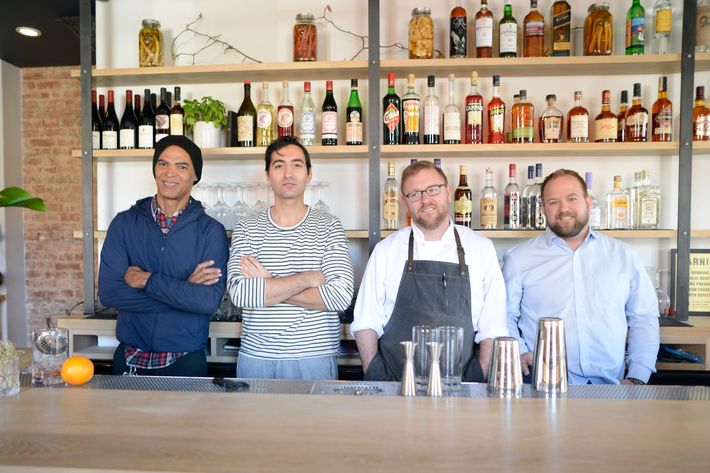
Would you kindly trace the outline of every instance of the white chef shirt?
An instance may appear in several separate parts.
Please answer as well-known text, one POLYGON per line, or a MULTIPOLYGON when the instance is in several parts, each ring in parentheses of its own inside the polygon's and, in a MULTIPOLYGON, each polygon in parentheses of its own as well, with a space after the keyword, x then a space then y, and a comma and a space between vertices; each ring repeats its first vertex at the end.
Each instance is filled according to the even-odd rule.
MULTIPOLYGON (((414 230, 414 259, 448 262, 458 264, 455 236, 453 230, 454 226, 452 221, 440 241, 426 241, 421 231, 415 226, 404 228, 378 243, 369 259, 360 287, 354 311, 354 320, 350 327, 351 334, 366 329, 373 329, 380 337, 393 311, 408 253, 408 243, 410 232, 414 230)), ((469 228, 456 225, 465 253, 465 259, 469 274, 471 294, 471 316, 474 329, 477 333, 475 339, 477 343, 485 339, 508 335, 506 320, 506 306, 505 285, 494 247, 490 240, 475 233, 469 228)))

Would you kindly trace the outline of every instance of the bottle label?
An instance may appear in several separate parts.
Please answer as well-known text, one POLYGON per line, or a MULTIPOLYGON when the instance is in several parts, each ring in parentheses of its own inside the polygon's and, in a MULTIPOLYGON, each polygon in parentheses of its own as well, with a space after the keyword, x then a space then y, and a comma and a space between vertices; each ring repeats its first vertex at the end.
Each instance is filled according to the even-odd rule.
POLYGON ((467 215, 469 219, 472 212, 472 201, 465 194, 455 201, 454 206, 455 214, 460 215, 467 215))
POLYGON ((499 28, 500 30, 500 53, 510 53, 517 54, 517 23, 502 23, 499 28))
POLYGON ((540 36, 544 36, 544 21, 530 21, 525 24, 525 36, 528 37, 540 36))
POLYGON ((615 196, 612 201, 612 215, 614 220, 618 222, 626 222, 629 208, 629 201, 627 196, 615 196))
POLYGON ((491 128, 490 133, 504 133, 504 126, 505 110, 504 106, 495 106, 490 112, 490 124, 491 128))
POLYGON ((273 121, 272 119, 272 115, 270 111, 266 109, 260 109, 257 113, 257 128, 267 128, 271 126, 273 121))
POLYGON ((461 127, 460 112, 445 112, 444 115, 444 141, 452 141, 461 140, 461 127))
POLYGON ((391 102, 386 108, 383 114, 383 121, 390 131, 390 132, 394 132, 399 124, 400 118, 400 113, 398 108, 391 102))
POLYGON ((671 33, 672 29, 672 11, 671 7, 666 9, 658 10, 656 13, 655 29, 656 33, 671 33))
POLYGON ((626 47, 644 46, 645 21, 645 17, 634 17, 636 18, 627 19, 626 34, 626 47))
POLYGON ((520 223, 520 196, 519 192, 510 192, 504 196, 504 224, 516 229, 520 223))
POLYGON ((466 103, 465 109, 466 111, 466 124, 476 126, 482 124, 482 115, 483 107, 482 103, 476 102, 466 103))
POLYGON ((100 142, 101 144, 100 138, 101 140, 101 132, 97 131, 92 131, 92 149, 96 150, 101 149, 100 142))
POLYGON ((322 137, 325 139, 337 139, 338 128, 337 119, 337 112, 331 111, 324 111, 322 114, 322 137))
POLYGON ((363 125, 360 119, 360 112, 356 110, 352 110, 349 115, 346 124, 346 143, 362 143, 363 139, 363 125))
POLYGON ((710 45, 710 5, 706 5, 702 6, 697 6, 696 15, 696 46, 703 46, 706 50, 710 45))
POLYGON ((169 135, 166 133, 156 133, 155 136, 155 140, 156 144, 158 142, 169 135))
MULTIPOLYGON (((569 9, 553 16, 553 28, 555 31, 555 40, 559 39, 558 33, 557 29, 562 29, 571 25, 571 9, 569 9)), ((569 41, 569 30, 567 27, 567 36, 566 40, 569 41)))
POLYGON ((594 229, 600 228, 601 224, 601 209, 597 207, 598 208, 592 208, 589 212, 589 226, 594 229))
POLYGON ((495 198, 483 198, 483 196, 480 200, 480 223, 482 227, 487 228, 491 228, 497 226, 497 209, 496 202, 497 202, 495 198))
MULTIPOLYGON (((253 116, 237 116, 237 142, 254 142, 253 116)), ((157 142, 157 135, 156 140, 157 142)))
POLYGON ((573 139, 588 139, 588 115, 574 115, 570 117, 570 137, 573 139))
POLYGON ((466 42, 467 20, 466 16, 451 17, 450 24, 450 57, 466 57, 467 51, 466 42))
POLYGON ((315 135, 315 111, 303 111, 301 114, 301 121, 300 128, 302 137, 304 134, 309 135, 315 135))
POLYGON ((542 200, 539 195, 534 198, 534 227, 537 229, 544 229, 546 226, 546 219, 543 208, 542 204, 542 200))
POLYGON ((159 114, 155 116, 155 126, 156 130, 160 130, 162 132, 164 130, 169 133, 170 125, 170 116, 163 114, 159 114))
POLYGON ((616 118, 604 118, 595 120, 595 140, 599 141, 602 140, 616 140, 617 136, 617 131, 618 122, 616 118))
POLYGON ((183 120, 183 114, 170 114, 170 135, 184 135, 183 120))
POLYGON ((475 20, 475 33, 476 47, 492 47, 493 41, 493 21, 492 17, 483 17, 475 20))
POLYGON ((120 147, 123 149, 131 149, 135 148, 135 131, 132 129, 120 129, 119 135, 120 147))
POLYGON ((399 205, 397 192, 387 192, 384 197, 383 216, 386 221, 397 221, 399 218, 399 205))
POLYGON ((545 140, 559 140, 561 136, 562 124, 562 117, 549 116, 551 117, 545 117, 543 120, 544 125, 543 134, 545 140))
POLYGON ((658 200, 649 196, 648 198, 640 198, 640 213, 639 218, 640 224, 645 226, 656 225, 658 224, 658 200))
POLYGON ((424 113, 424 135, 440 135, 440 107, 436 104, 430 104, 429 106, 425 106, 424 113))
POLYGON ((110 150, 117 149, 118 133, 115 131, 102 131, 102 137, 103 149, 110 150))
POLYGON ((626 118, 626 127, 639 127, 647 125, 648 121, 648 113, 644 111, 640 111, 632 114, 626 118))
POLYGON ((148 149, 153 147, 153 138, 154 130, 153 126, 149 125, 139 125, 139 148, 148 149))
POLYGON ((415 99, 402 100, 404 131, 406 133, 418 133, 419 129, 420 105, 420 101, 415 99))
POLYGON ((695 122, 695 126, 694 137, 710 137, 710 115, 703 116, 699 116, 695 122))
POLYGON ((278 126, 282 128, 290 128, 293 124, 294 118, 293 111, 288 107, 283 107, 278 109, 277 118, 278 126))
POLYGON ((672 111, 671 107, 665 107, 655 116, 654 125, 654 129, 653 133, 656 135, 672 135, 672 111))
POLYGON ((534 128, 532 127, 517 127, 513 128, 512 133, 512 137, 517 140, 520 139, 528 139, 532 140, 534 132, 534 128))

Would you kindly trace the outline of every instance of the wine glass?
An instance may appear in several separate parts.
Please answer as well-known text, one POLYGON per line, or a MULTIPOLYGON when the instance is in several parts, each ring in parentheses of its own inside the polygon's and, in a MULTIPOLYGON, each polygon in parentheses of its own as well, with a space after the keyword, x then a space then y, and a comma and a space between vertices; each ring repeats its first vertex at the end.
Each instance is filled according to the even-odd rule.
POLYGON ((668 295, 664 290, 660 288, 660 274, 663 272, 668 272, 668 269, 659 269, 654 266, 647 266, 646 269, 653 284, 656 293, 659 315, 664 316, 668 316, 671 305, 670 297, 668 295))
POLYGON ((238 222, 249 216, 250 210, 248 205, 245 200, 245 190, 246 184, 242 183, 237 183, 232 185, 236 193, 236 202, 232 205, 232 210, 235 226, 237 222, 238 222))
POLYGON ((252 209, 253 213, 257 214, 264 210, 268 208, 268 204, 267 204, 266 200, 268 200, 268 196, 262 199, 264 191, 268 186, 264 183, 258 183, 251 185, 255 188, 256 201, 252 209))
POLYGON ((224 225, 226 229, 232 229, 233 227, 230 214, 230 210, 228 206, 224 203, 224 183, 215 183, 217 201, 212 208, 212 217, 224 225))
POLYGON ((315 189, 317 190, 318 194, 318 200, 315 204, 313 208, 317 211, 327 214, 332 214, 332 212, 328 205, 327 205, 323 199, 323 193, 325 188, 330 185, 326 182, 319 181, 312 184, 315 189))
POLYGON ((210 185, 202 182, 196 184, 193 188, 193 193, 196 200, 200 202, 203 208, 208 215, 211 215, 211 208, 208 201, 209 201, 210 185))

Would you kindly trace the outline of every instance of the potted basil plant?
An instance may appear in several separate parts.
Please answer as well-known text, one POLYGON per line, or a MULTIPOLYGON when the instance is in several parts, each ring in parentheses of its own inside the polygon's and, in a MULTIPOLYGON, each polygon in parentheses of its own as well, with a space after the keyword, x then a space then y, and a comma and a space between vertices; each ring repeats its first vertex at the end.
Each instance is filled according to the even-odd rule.
POLYGON ((224 103, 209 96, 205 96, 200 100, 184 100, 183 105, 185 116, 185 122, 188 133, 192 132, 193 140, 200 148, 218 147, 223 146, 223 129, 227 124, 227 115, 224 103))

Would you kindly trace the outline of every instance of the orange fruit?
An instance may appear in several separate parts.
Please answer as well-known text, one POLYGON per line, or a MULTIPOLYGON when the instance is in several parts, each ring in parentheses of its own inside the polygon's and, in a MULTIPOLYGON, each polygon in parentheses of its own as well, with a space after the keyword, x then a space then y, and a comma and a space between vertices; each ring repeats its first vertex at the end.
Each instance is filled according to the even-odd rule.
POLYGON ((61 374, 63 380, 70 385, 80 385, 86 383, 93 377, 94 371, 94 366, 91 360, 83 356, 76 355, 68 358, 62 365, 61 374))

